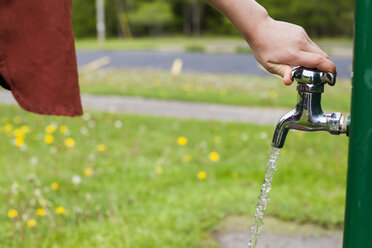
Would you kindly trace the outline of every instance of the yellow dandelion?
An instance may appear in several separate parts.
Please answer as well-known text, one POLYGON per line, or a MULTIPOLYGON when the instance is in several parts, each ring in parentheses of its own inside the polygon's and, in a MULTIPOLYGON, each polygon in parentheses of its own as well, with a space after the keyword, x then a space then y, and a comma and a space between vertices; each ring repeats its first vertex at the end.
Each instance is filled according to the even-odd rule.
POLYGON ((186 137, 179 137, 177 140, 178 145, 182 146, 186 145, 188 141, 186 137))
POLYGON ((3 127, 5 132, 9 132, 8 133, 12 131, 13 129, 13 128, 12 124, 9 123, 7 124, 3 127))
POLYGON ((214 138, 214 142, 216 143, 220 143, 221 141, 221 137, 217 136, 215 137, 214 138))
POLYGON ((99 144, 97 147, 97 151, 102 152, 106 151, 107 149, 106 145, 102 144, 99 144))
POLYGON ((51 189, 55 191, 59 189, 59 184, 56 182, 52 182, 51 187, 51 189))
POLYGON ((57 207, 55 211, 56 211, 56 213, 61 215, 66 213, 66 211, 63 207, 59 206, 60 207, 57 207))
POLYGON ((30 132, 30 128, 26 125, 22 125, 24 126, 21 126, 20 130, 25 134, 29 132, 30 132))
POLYGON ((10 209, 8 212, 8 217, 14 219, 12 218, 16 218, 18 215, 18 211, 14 209, 10 209))
POLYGON ((47 144, 52 144, 54 141, 54 137, 52 135, 48 134, 44 136, 44 142, 47 144))
POLYGON ((182 89, 187 92, 189 92, 191 89, 191 85, 187 83, 182 85, 182 89))
POLYGON ((52 124, 51 124, 49 125, 45 128, 45 130, 46 132, 50 134, 50 133, 54 133, 55 132, 57 128, 56 125, 52 124))
POLYGON ((207 173, 204 171, 200 171, 197 175, 198 179, 203 180, 207 177, 207 173))
POLYGON ((295 130, 296 135, 299 137, 303 136, 303 132, 295 130))
POLYGON ((214 161, 218 161, 220 159, 220 155, 216 152, 211 152, 209 155, 210 160, 214 161))
POLYGON ((270 99, 274 100, 278 98, 278 93, 275 91, 270 91, 269 96, 270 99))
POLYGON ((62 125, 59 129, 60 133, 65 134, 69 131, 68 127, 66 125, 62 125))
POLYGON ((239 174, 235 172, 235 173, 232 174, 232 176, 234 179, 238 179, 239 178, 239 174))
POLYGON ((45 216, 46 214, 46 213, 45 209, 41 208, 38 208, 36 212, 37 215, 41 216, 45 216))
POLYGON ((163 168, 160 166, 158 166, 158 168, 157 166, 155 170, 157 174, 162 174, 163 172, 163 168))
POLYGON ((159 79, 155 78, 157 79, 154 79, 154 84, 153 82, 154 86, 159 87, 162 85, 162 84, 159 79))
POLYGON ((91 176, 93 173, 94 172, 92 168, 89 167, 84 169, 84 174, 87 176, 91 176))
POLYGON ((24 143, 24 142, 23 138, 16 138, 14 142, 15 146, 17 147, 21 147, 24 143))
POLYGON ((67 148, 71 148, 74 147, 75 143, 75 140, 72 138, 66 138, 64 142, 64 143, 67 148))
POLYGON ((226 95, 227 94, 227 90, 225 89, 221 89, 220 91, 220 95, 226 95))
POLYGON ((35 219, 31 219, 26 222, 28 223, 26 223, 29 228, 31 228, 35 227, 37 223, 35 219))
POLYGON ((281 152, 281 156, 285 156, 287 154, 287 150, 285 149, 281 149, 280 154, 281 152))
POLYGON ((15 129, 13 132, 14 137, 18 138, 22 138, 23 139, 25 135, 25 134, 22 129, 15 129))
POLYGON ((192 158, 192 156, 188 154, 186 154, 183 159, 185 162, 190 162, 192 158))

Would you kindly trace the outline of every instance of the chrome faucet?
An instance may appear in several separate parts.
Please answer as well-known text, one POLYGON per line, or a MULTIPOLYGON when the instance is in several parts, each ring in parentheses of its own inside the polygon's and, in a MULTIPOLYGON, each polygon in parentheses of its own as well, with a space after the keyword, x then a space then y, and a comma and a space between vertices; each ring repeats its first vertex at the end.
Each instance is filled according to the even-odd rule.
POLYGON ((327 131, 332 134, 348 133, 348 116, 335 112, 331 114, 324 114, 321 105, 321 95, 324 91, 324 85, 327 84, 334 86, 336 82, 336 78, 334 74, 327 72, 322 72, 315 69, 311 69, 303 67, 295 67, 292 72, 291 79, 297 81, 297 89, 298 93, 297 104, 295 108, 281 117, 277 124, 272 141, 272 146, 278 148, 282 148, 289 130, 292 129, 304 131, 327 131))

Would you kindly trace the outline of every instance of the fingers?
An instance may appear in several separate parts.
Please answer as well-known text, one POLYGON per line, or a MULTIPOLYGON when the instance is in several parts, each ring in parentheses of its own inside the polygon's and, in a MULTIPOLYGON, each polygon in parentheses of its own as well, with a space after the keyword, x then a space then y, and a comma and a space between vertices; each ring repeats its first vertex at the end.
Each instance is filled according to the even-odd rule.
POLYGON ((296 57, 293 61, 293 65, 299 65, 304 66, 310 68, 315 68, 321 71, 331 72, 335 74, 336 74, 336 68, 334 64, 330 59, 326 57, 321 55, 322 54, 308 52, 300 51, 296 57))
MULTIPOLYGON (((297 53, 297 56, 290 61, 287 61, 289 64, 294 65, 304 66, 310 68, 315 68, 321 71, 331 72, 336 75, 336 68, 332 61, 328 57, 322 55, 324 54, 314 53, 301 51, 297 53)), ((276 74, 282 77, 284 81, 285 85, 292 85, 291 74, 292 68, 288 65, 279 64, 268 62, 265 67, 269 72, 276 74)), ((314 47, 313 50, 317 50, 314 47)))
POLYGON ((292 52, 279 59, 276 58, 281 57, 274 53, 271 59, 261 61, 265 68, 270 72, 278 75, 282 77, 286 85, 292 85, 291 75, 292 69, 289 65, 298 66, 302 66, 310 68, 314 68, 322 71, 331 72, 336 75, 336 68, 334 64, 326 53, 309 38, 302 48, 304 50, 297 50, 294 54, 292 50, 292 52))
POLYGON ((306 51, 320 54, 328 59, 330 59, 327 53, 324 52, 316 43, 312 41, 310 37, 306 34, 303 39, 306 41, 302 44, 305 46, 305 50, 303 51, 306 51))
POLYGON ((310 40, 309 44, 308 42, 307 45, 306 50, 303 51, 307 52, 311 52, 314 53, 319 54, 330 60, 330 59, 329 55, 322 50, 317 44, 310 40))
MULTIPOLYGON (((331 61, 331 60, 328 54, 326 53, 315 43, 307 36, 306 48, 305 48, 304 52, 308 52, 318 54, 322 56, 327 59, 327 60, 333 64, 331 61)), ((336 73, 336 69, 335 69, 334 65, 333 65, 334 69, 330 70, 326 70, 334 73, 336 73)), ((313 67, 316 68, 318 67, 313 67)), ((319 67, 318 69, 320 69, 319 67)))
POLYGON ((268 68, 267 68, 269 72, 276 74, 282 77, 285 85, 290 85, 292 84, 291 73, 292 69, 289 65, 285 65, 269 63, 268 68))

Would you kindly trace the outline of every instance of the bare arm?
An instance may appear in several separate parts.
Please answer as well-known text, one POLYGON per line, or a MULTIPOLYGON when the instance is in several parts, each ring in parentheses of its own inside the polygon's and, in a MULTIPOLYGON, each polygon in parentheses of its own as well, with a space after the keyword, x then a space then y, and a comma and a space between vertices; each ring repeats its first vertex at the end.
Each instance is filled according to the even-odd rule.
POLYGON ((336 73, 336 69, 334 65, 327 54, 320 49, 308 36, 302 27, 289 23, 277 21, 269 17, 266 10, 254 0, 206 0, 213 6, 226 16, 230 20, 245 39, 252 49, 255 57, 264 68, 270 72, 279 75, 283 77, 284 83, 288 85, 292 83, 290 77, 291 69, 290 65, 299 65, 331 72, 336 73))

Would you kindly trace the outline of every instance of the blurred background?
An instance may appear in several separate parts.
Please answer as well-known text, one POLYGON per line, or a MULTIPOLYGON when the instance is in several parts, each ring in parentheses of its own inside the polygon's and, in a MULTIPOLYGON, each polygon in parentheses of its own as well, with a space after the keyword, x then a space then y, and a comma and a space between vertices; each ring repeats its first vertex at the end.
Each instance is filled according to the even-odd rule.
MULTIPOLYGON (((73 0, 73 27, 75 32, 81 91, 85 114, 80 118, 39 116, 22 111, 7 92, 0 90, 0 159, 3 175, 0 179, 0 243, 6 247, 247 247, 251 225, 269 157, 271 140, 277 120, 296 104, 296 86, 284 87, 281 79, 266 73, 255 60, 248 46, 225 17, 201 0, 94 0, 73 0)), ((265 218, 265 226, 258 247, 341 247, 344 208, 347 159, 347 138, 321 133, 306 133, 291 131, 279 158, 278 171, 274 178, 270 205, 265 218)), ((259 0, 273 18, 298 24, 304 27, 311 38, 330 54, 338 69, 338 81, 335 87, 326 87, 322 103, 325 111, 349 112, 352 67, 353 1, 313 0, 306 1, 286 0, 259 0)))
MULTIPOLYGON (((139 1, 131 0, 104 0, 105 15, 107 37, 120 38, 158 36, 173 36, 178 35, 191 36, 201 36, 210 35, 219 36, 228 35, 239 36, 229 21, 204 1, 192 0, 175 0, 171 1, 163 0, 143 0, 139 1)), ((303 26, 312 37, 347 37, 351 38, 353 30, 353 9, 354 5, 353 1, 339 0, 336 5, 332 0, 317 1, 315 0, 303 2, 292 0, 260 0, 259 3, 263 5, 274 19, 291 22, 303 26)), ((78 39, 96 36, 96 1, 87 1, 79 0, 73 2, 73 22, 75 34, 78 39)))

